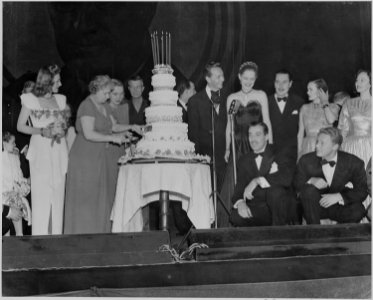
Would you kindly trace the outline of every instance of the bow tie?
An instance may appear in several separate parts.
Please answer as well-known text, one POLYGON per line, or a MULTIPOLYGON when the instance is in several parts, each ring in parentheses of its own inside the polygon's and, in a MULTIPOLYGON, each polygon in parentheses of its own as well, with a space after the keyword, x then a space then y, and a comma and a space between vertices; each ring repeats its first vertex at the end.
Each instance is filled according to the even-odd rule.
POLYGON ((286 102, 288 97, 278 97, 277 100, 279 102, 284 101, 282 102, 286 102))
POLYGON ((211 99, 214 104, 220 104, 220 91, 211 91, 211 99))
POLYGON ((331 166, 329 167, 333 167, 337 164, 336 163, 335 161, 328 161, 324 159, 322 159, 321 162, 322 165, 328 164, 331 166))
POLYGON ((256 157, 261 156, 263 157, 264 152, 259 152, 261 153, 254 153, 254 158, 258 158, 256 157))

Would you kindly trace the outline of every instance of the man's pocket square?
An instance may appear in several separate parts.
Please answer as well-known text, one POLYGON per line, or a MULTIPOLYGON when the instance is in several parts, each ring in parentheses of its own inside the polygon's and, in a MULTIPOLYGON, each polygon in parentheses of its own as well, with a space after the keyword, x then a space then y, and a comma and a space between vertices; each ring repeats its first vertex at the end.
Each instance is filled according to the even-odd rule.
POLYGON ((272 174, 278 171, 278 166, 276 162, 273 162, 271 166, 271 168, 269 172, 269 174, 272 174))

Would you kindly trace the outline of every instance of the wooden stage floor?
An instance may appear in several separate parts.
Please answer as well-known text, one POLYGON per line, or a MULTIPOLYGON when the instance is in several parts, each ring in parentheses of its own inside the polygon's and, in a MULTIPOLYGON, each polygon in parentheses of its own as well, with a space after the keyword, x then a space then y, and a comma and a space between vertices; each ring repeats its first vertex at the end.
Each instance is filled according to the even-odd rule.
POLYGON ((338 225, 323 225, 241 228, 228 228, 204 230, 192 230, 187 240, 189 245, 195 243, 209 246, 196 249, 188 260, 176 262, 170 252, 160 250, 161 245, 167 245, 172 247, 180 241, 181 237, 171 240, 167 231, 155 231, 138 233, 44 236, 3 237, 2 256, 2 296, 34 296, 39 295, 62 296, 190 297, 292 298, 371 298, 371 224, 340 224, 338 225))

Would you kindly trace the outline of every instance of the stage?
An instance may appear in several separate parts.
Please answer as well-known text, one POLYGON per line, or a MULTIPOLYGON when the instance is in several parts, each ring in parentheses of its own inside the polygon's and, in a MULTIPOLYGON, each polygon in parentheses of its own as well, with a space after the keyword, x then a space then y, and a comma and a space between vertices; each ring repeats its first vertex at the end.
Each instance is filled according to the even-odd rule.
POLYGON ((86 235, 3 237, 2 296, 34 296, 38 295, 61 296, 194 297, 313 298, 371 298, 371 224, 341 224, 339 225, 323 225, 241 228, 229 228, 202 230, 192 230, 185 243, 183 251, 192 244, 200 246, 185 260, 176 259, 169 251, 161 251, 169 247, 174 248, 183 238, 170 236, 167 231, 155 231, 136 233, 125 233, 86 235))

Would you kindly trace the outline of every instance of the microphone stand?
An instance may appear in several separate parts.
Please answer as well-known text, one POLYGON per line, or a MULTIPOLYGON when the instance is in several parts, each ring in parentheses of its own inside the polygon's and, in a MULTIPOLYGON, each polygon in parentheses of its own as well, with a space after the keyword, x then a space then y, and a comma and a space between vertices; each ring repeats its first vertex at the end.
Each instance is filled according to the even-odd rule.
POLYGON ((214 104, 210 98, 211 105, 212 104, 211 108, 211 112, 212 132, 212 149, 213 151, 212 156, 212 160, 213 180, 213 191, 212 193, 214 205, 215 219, 215 228, 219 228, 217 226, 217 200, 219 199, 220 202, 224 208, 228 215, 230 215, 229 211, 225 204, 222 200, 221 197, 217 191, 217 180, 216 169, 215 148, 215 112, 216 114, 214 104))
POLYGON ((236 157, 236 153, 235 140, 234 121, 234 116, 232 112, 230 115, 229 113, 231 132, 231 141, 232 151, 233 167, 234 183, 236 186, 237 182, 237 174, 236 157))

